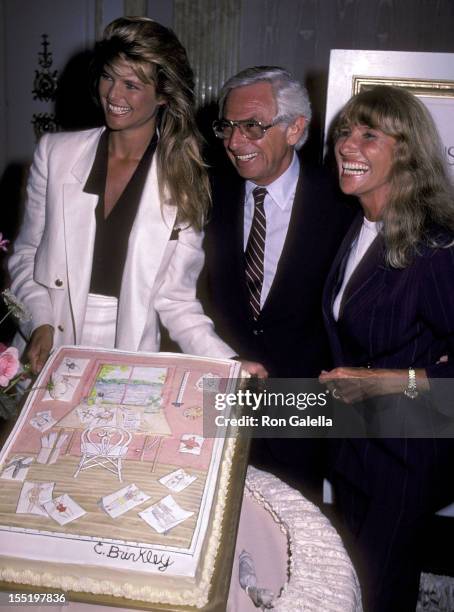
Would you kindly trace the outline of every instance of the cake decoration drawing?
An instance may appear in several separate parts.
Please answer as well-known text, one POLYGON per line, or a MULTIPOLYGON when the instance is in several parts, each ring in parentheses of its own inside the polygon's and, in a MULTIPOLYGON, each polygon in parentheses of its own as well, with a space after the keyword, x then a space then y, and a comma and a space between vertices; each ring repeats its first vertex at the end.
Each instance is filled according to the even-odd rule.
POLYGON ((14 430, 0 454, 0 579, 6 582, 26 582, 32 572, 34 585, 59 589, 63 583, 73 591, 130 597, 132 591, 138 601, 203 607, 208 600, 221 534, 222 518, 226 504, 235 446, 235 438, 204 438, 203 433, 203 395, 200 382, 207 373, 212 387, 229 392, 236 384, 240 369, 239 362, 168 354, 143 354, 61 346, 51 358, 29 396, 14 430), (54 393, 49 392, 49 383, 54 384, 54 393))

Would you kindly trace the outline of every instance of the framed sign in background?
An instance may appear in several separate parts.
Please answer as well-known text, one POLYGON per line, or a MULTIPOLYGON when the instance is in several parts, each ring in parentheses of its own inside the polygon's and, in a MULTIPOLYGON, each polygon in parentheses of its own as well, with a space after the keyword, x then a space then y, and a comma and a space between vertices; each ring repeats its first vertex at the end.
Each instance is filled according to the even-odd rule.
POLYGON ((454 54, 386 51, 348 50, 331 50, 330 60, 325 128, 325 142, 337 113, 351 96, 366 88, 382 84, 403 87, 418 96, 430 111, 438 127, 445 149, 447 161, 454 181, 454 54))

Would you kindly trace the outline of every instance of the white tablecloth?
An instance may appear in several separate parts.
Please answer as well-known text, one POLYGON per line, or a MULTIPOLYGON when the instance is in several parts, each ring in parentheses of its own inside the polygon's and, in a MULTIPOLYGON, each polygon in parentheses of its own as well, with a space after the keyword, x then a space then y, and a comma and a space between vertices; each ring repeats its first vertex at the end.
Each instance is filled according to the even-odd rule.
MULTIPOLYGON (((252 612, 257 610, 249 597, 239 584, 238 557, 243 550, 247 551, 253 559, 258 587, 268 589, 274 592, 273 610, 277 612, 362 612, 360 589, 354 569, 339 536, 329 521, 316 506, 307 500, 298 492, 268 473, 249 467, 247 477, 234 562, 229 599, 227 607, 227 612, 252 612)), ((33 606, 34 612, 118 612, 130 609, 68 602, 67 606, 33 606)), ((0 612, 11 612, 11 606, 0 605, 0 612)), ((23 607, 15 604, 14 609, 23 607)))

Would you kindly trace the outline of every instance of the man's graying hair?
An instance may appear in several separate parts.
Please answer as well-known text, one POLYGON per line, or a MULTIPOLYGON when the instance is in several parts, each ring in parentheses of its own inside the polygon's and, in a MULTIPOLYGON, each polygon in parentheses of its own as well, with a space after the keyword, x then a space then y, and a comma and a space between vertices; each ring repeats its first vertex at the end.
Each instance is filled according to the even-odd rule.
POLYGON ((303 135, 294 147, 299 150, 308 138, 308 129, 312 114, 310 102, 306 88, 287 71, 280 67, 274 66, 256 66, 245 69, 225 82, 219 94, 219 117, 222 118, 226 99, 230 91, 236 88, 262 82, 269 82, 273 89, 277 107, 277 116, 290 125, 298 116, 304 116, 306 123, 303 135))

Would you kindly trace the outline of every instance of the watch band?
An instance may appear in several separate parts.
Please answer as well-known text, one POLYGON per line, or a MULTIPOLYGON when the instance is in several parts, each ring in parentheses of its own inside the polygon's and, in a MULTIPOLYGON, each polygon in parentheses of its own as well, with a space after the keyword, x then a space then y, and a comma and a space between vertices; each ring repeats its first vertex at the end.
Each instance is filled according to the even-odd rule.
POLYGON ((403 392, 405 396, 412 400, 416 398, 419 394, 417 387, 416 378, 416 373, 414 367, 409 367, 408 372, 408 380, 406 390, 405 388, 403 392))

